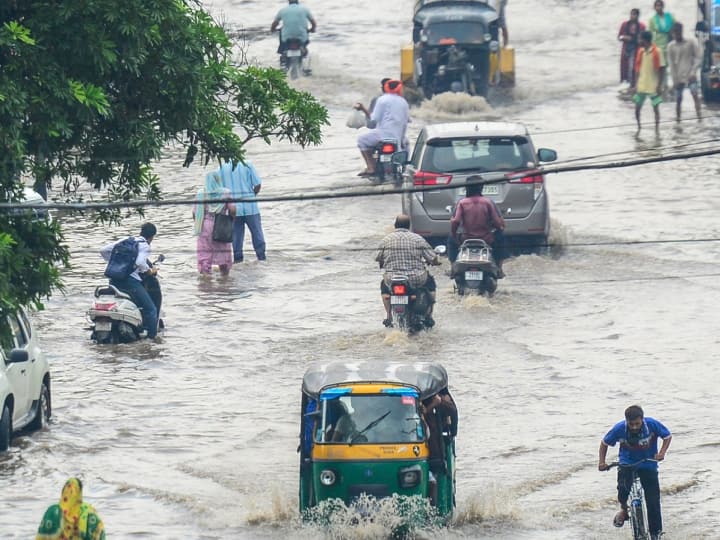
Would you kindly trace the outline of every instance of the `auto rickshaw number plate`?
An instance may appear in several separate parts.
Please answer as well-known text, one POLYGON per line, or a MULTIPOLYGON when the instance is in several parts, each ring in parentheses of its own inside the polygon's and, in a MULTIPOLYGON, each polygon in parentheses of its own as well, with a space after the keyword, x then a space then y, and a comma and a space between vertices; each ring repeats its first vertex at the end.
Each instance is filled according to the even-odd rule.
POLYGON ((301 56, 301 50, 299 49, 291 49, 286 52, 287 57, 297 57, 301 56))
POLYGON ((465 273, 465 277, 466 281, 481 281, 483 278, 483 272, 481 271, 466 271, 465 273))
POLYGON ((391 304, 398 304, 407 305, 408 303, 408 297, 406 296, 391 296, 391 304))

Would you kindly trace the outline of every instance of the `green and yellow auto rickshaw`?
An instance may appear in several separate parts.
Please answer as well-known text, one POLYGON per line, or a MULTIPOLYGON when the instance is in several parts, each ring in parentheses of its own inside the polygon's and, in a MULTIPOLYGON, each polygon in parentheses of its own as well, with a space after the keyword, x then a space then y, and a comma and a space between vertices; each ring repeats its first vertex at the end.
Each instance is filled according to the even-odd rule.
POLYGON ((437 363, 415 363, 371 362, 345 363, 311 364, 303 377, 301 414, 299 504, 302 514, 326 500, 339 499, 348 507, 363 494, 379 499, 395 495, 427 498, 440 517, 450 520, 455 504, 455 459, 454 442, 457 431, 457 410, 448 389, 447 371, 437 363))

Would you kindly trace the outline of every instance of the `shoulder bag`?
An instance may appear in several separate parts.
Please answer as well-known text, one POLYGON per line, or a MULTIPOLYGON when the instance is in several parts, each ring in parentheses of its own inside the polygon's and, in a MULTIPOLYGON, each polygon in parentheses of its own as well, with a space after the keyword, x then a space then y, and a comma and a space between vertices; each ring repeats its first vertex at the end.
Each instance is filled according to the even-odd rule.
POLYGON ((225 243, 230 243, 233 239, 233 217, 230 215, 226 205, 222 212, 214 215, 214 221, 212 233, 212 240, 216 242, 225 243))

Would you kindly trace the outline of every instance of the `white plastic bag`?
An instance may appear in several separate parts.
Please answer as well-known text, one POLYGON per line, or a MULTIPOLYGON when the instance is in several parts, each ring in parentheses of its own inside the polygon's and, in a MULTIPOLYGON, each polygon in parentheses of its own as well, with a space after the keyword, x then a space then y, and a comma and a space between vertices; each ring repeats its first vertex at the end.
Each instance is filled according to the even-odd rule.
POLYGON ((354 108, 352 112, 346 122, 347 127, 355 129, 358 129, 366 126, 366 118, 365 114, 361 111, 354 108))

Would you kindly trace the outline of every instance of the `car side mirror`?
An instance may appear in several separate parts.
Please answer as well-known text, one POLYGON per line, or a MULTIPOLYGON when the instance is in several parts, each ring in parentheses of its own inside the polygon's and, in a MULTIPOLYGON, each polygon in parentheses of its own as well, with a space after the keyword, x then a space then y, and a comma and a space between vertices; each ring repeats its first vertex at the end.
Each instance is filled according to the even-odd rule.
POLYGON ((408 151, 398 151, 393 154, 391 158, 391 164, 395 165, 405 166, 408 162, 408 151))
POLYGON ((537 152, 538 161, 543 162, 551 162, 557 160, 557 153, 555 150, 544 148, 540 148, 537 152))
POLYGON ((13 349, 10 353, 7 364, 14 363, 21 363, 26 362, 30 359, 27 350, 21 349, 13 349))

